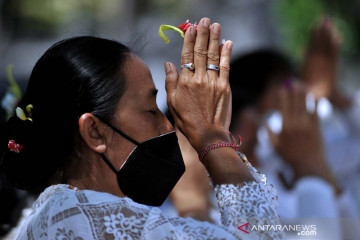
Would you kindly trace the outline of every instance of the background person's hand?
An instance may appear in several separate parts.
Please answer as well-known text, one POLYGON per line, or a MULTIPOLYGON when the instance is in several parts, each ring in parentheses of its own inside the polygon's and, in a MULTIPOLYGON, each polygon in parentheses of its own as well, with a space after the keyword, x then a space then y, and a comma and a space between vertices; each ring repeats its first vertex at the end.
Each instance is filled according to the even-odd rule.
POLYGON ((310 43, 308 49, 306 50, 304 60, 302 72, 302 78, 310 91, 315 95, 316 99, 323 97, 332 99, 332 95, 336 93, 337 89, 336 81, 338 68, 339 52, 341 44, 341 40, 338 31, 332 22, 328 17, 324 17, 316 27, 312 30, 312 34, 310 37, 310 43))
POLYGON ((300 165, 310 165, 311 169, 315 168, 315 164, 324 161, 324 149, 317 116, 316 113, 308 113, 306 109, 306 101, 305 103, 306 94, 305 89, 298 84, 294 84, 294 86, 290 89, 281 88, 279 91, 278 99, 283 121, 282 131, 278 135, 274 134, 268 127, 268 131, 270 134, 270 138, 276 150, 285 161, 296 168, 300 165))
POLYGON ((296 179, 306 176, 317 176, 322 178, 332 184, 336 190, 339 190, 337 186, 330 170, 325 160, 325 155, 322 137, 320 131, 319 121, 316 111, 313 113, 309 113, 306 109, 306 91, 301 85, 296 84, 290 89, 282 88, 279 92, 279 96, 280 110, 282 114, 283 124, 281 133, 278 135, 275 134, 268 128, 270 138, 277 152, 282 158, 285 161, 291 165, 294 171, 296 179))
POLYGON ((192 27, 185 34, 181 60, 181 64, 194 63, 196 70, 182 69, 179 76, 175 64, 169 63, 165 63, 166 73, 166 80, 167 102, 170 110, 173 116, 177 127, 187 138, 193 147, 198 151, 219 139, 228 139, 229 120, 231 115, 231 93, 228 81, 229 73, 230 59, 233 43, 228 40, 221 49, 221 54, 219 46, 221 28, 220 24, 215 23, 210 26, 210 19, 204 17, 199 23, 198 28, 192 27), (219 65, 219 71, 211 70, 207 70, 207 64, 219 65))

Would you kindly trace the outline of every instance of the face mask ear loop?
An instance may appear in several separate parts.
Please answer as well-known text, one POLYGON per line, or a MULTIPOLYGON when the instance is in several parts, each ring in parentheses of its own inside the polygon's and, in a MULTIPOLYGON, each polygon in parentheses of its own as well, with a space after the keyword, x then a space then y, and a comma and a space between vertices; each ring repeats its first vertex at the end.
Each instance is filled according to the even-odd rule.
POLYGON ((98 118, 109 127, 114 131, 119 134, 132 143, 137 146, 140 144, 141 143, 139 143, 125 134, 115 127, 111 125, 111 124, 106 121, 103 120, 103 119, 96 115, 93 116, 96 116, 98 118))
POLYGON ((106 122, 103 122, 107 125, 114 131, 121 135, 122 136, 129 141, 137 146, 139 145, 139 143, 122 132, 121 131, 110 124, 106 122))
POLYGON ((118 172, 110 162, 105 156, 104 154, 100 154, 100 155, 108 166, 110 167, 113 172, 115 172, 116 175, 118 172))

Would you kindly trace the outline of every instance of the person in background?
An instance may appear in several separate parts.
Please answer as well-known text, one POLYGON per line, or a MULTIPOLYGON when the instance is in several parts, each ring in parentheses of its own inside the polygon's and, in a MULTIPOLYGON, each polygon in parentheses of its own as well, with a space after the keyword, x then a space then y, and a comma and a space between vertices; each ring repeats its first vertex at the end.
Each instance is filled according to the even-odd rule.
POLYGON ((355 198, 358 210, 360 209, 360 191, 358 187, 360 183, 360 114, 360 97, 359 90, 350 94, 344 94, 344 90, 339 86, 337 74, 339 66, 339 58, 341 46, 341 39, 337 30, 332 22, 329 18, 324 18, 322 22, 313 30, 310 43, 305 55, 301 73, 301 78, 309 90, 319 102, 324 101, 328 101, 327 112, 321 119, 323 136, 325 143, 326 157, 334 174, 340 186, 349 190, 355 198))
MULTIPOLYGON (((289 60, 276 50, 259 50, 236 59, 231 63, 230 82, 233 93, 233 117, 231 130, 243 137, 244 143, 240 150, 244 152, 258 169, 271 178, 278 191, 280 204, 279 213, 282 218, 292 219, 305 217, 334 219, 332 226, 336 227, 341 225, 341 218, 359 218, 358 212, 351 192, 334 177, 334 172, 329 163, 327 140, 323 140, 324 123, 318 120, 316 103, 310 110, 307 103, 311 103, 312 95, 308 94, 313 91, 313 98, 318 100, 323 87, 311 88, 308 80, 305 76, 315 76, 309 73, 317 67, 311 68, 306 64, 313 65, 308 63, 312 52, 319 52, 322 44, 331 47, 325 40, 336 43, 332 34, 328 19, 323 19, 313 33, 321 43, 312 41, 312 47, 304 61, 304 71, 310 71, 302 75, 305 81, 295 81, 295 72, 289 60)), ((358 221, 349 226, 342 226, 337 230, 338 238, 349 236, 360 236, 356 229, 358 228, 358 221)), ((332 69, 322 68, 325 77, 334 82, 334 58, 326 58, 332 69)), ((343 163, 348 160, 344 156, 340 158, 343 163)))

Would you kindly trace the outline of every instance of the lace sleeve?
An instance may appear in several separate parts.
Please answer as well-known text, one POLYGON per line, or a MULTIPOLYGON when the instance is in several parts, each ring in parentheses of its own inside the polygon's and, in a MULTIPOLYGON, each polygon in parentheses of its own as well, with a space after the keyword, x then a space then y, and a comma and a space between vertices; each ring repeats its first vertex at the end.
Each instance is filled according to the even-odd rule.
POLYGON ((269 187, 265 186, 261 183, 256 182, 252 182, 247 184, 240 184, 236 186, 232 185, 222 185, 216 186, 217 198, 219 199, 220 211, 222 215, 222 225, 218 226, 210 223, 197 221, 190 218, 168 218, 157 208, 153 208, 149 213, 142 232, 143 239, 181 239, 188 240, 195 239, 199 240, 216 239, 255 239, 259 240, 264 239, 282 239, 284 235, 280 232, 272 231, 252 231, 250 226, 257 225, 268 225, 275 226, 279 224, 278 216, 275 209, 276 198, 271 186, 269 187), (241 225, 249 227, 241 228, 246 231, 238 229, 241 225))
POLYGON ((276 211, 277 203, 277 197, 276 192, 272 185, 267 184, 265 175, 261 174, 254 168, 251 165, 243 154, 239 153, 239 155, 249 169, 255 180, 256 181, 236 185, 228 184, 216 185, 215 190, 220 210, 222 226, 218 226, 205 222, 201 222, 188 218, 167 218, 163 216, 159 209, 155 208, 151 210, 150 214, 144 229, 144 234, 149 239, 161 236, 161 233, 167 232, 167 239, 281 239, 284 237, 282 232, 276 230, 276 226, 280 224, 279 218, 276 211), (270 227, 262 231, 257 227, 262 225, 274 226, 275 230, 270 227), (258 231, 251 230, 255 224, 258 231), (161 225, 163 228, 156 228, 161 225))
POLYGON ((238 153, 245 165, 246 164, 256 181, 250 182, 246 182, 236 185, 229 184, 217 185, 215 187, 215 191, 220 211, 222 224, 230 231, 239 237, 247 233, 249 237, 259 239, 279 239, 283 238, 282 232, 277 231, 275 226, 280 224, 279 218, 276 209, 278 205, 276 191, 273 186, 268 184, 265 175, 260 173, 250 164, 242 153, 238 153), (276 229, 269 231, 252 231, 252 226, 261 226, 266 225, 274 226, 276 229))

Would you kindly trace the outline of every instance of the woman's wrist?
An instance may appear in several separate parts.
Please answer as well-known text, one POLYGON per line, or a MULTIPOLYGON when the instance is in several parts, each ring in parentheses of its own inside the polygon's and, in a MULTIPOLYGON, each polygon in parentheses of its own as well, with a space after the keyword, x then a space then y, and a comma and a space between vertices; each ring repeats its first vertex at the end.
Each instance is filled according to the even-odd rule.
MULTIPOLYGON (((219 147, 207 152, 203 159, 203 163, 215 184, 236 184, 244 182, 255 181, 249 170, 238 155, 236 151, 231 147, 219 147)), ((233 143, 233 139, 231 137, 231 133, 225 130, 209 130, 204 134, 200 134, 192 138, 194 139, 189 139, 189 141, 195 150, 200 153, 209 146, 218 143, 233 143)))
POLYGON ((215 143, 222 142, 231 142, 231 138, 229 132, 225 130, 210 130, 202 134, 198 134, 197 137, 193 137, 193 138, 189 140, 194 149, 199 153, 200 152, 208 146, 215 143))
POLYGON ((244 182, 249 182, 255 180, 251 174, 249 168, 244 164, 242 160, 234 149, 230 148, 218 148, 208 153, 204 159, 203 163, 215 185, 218 184, 238 184, 244 182))

